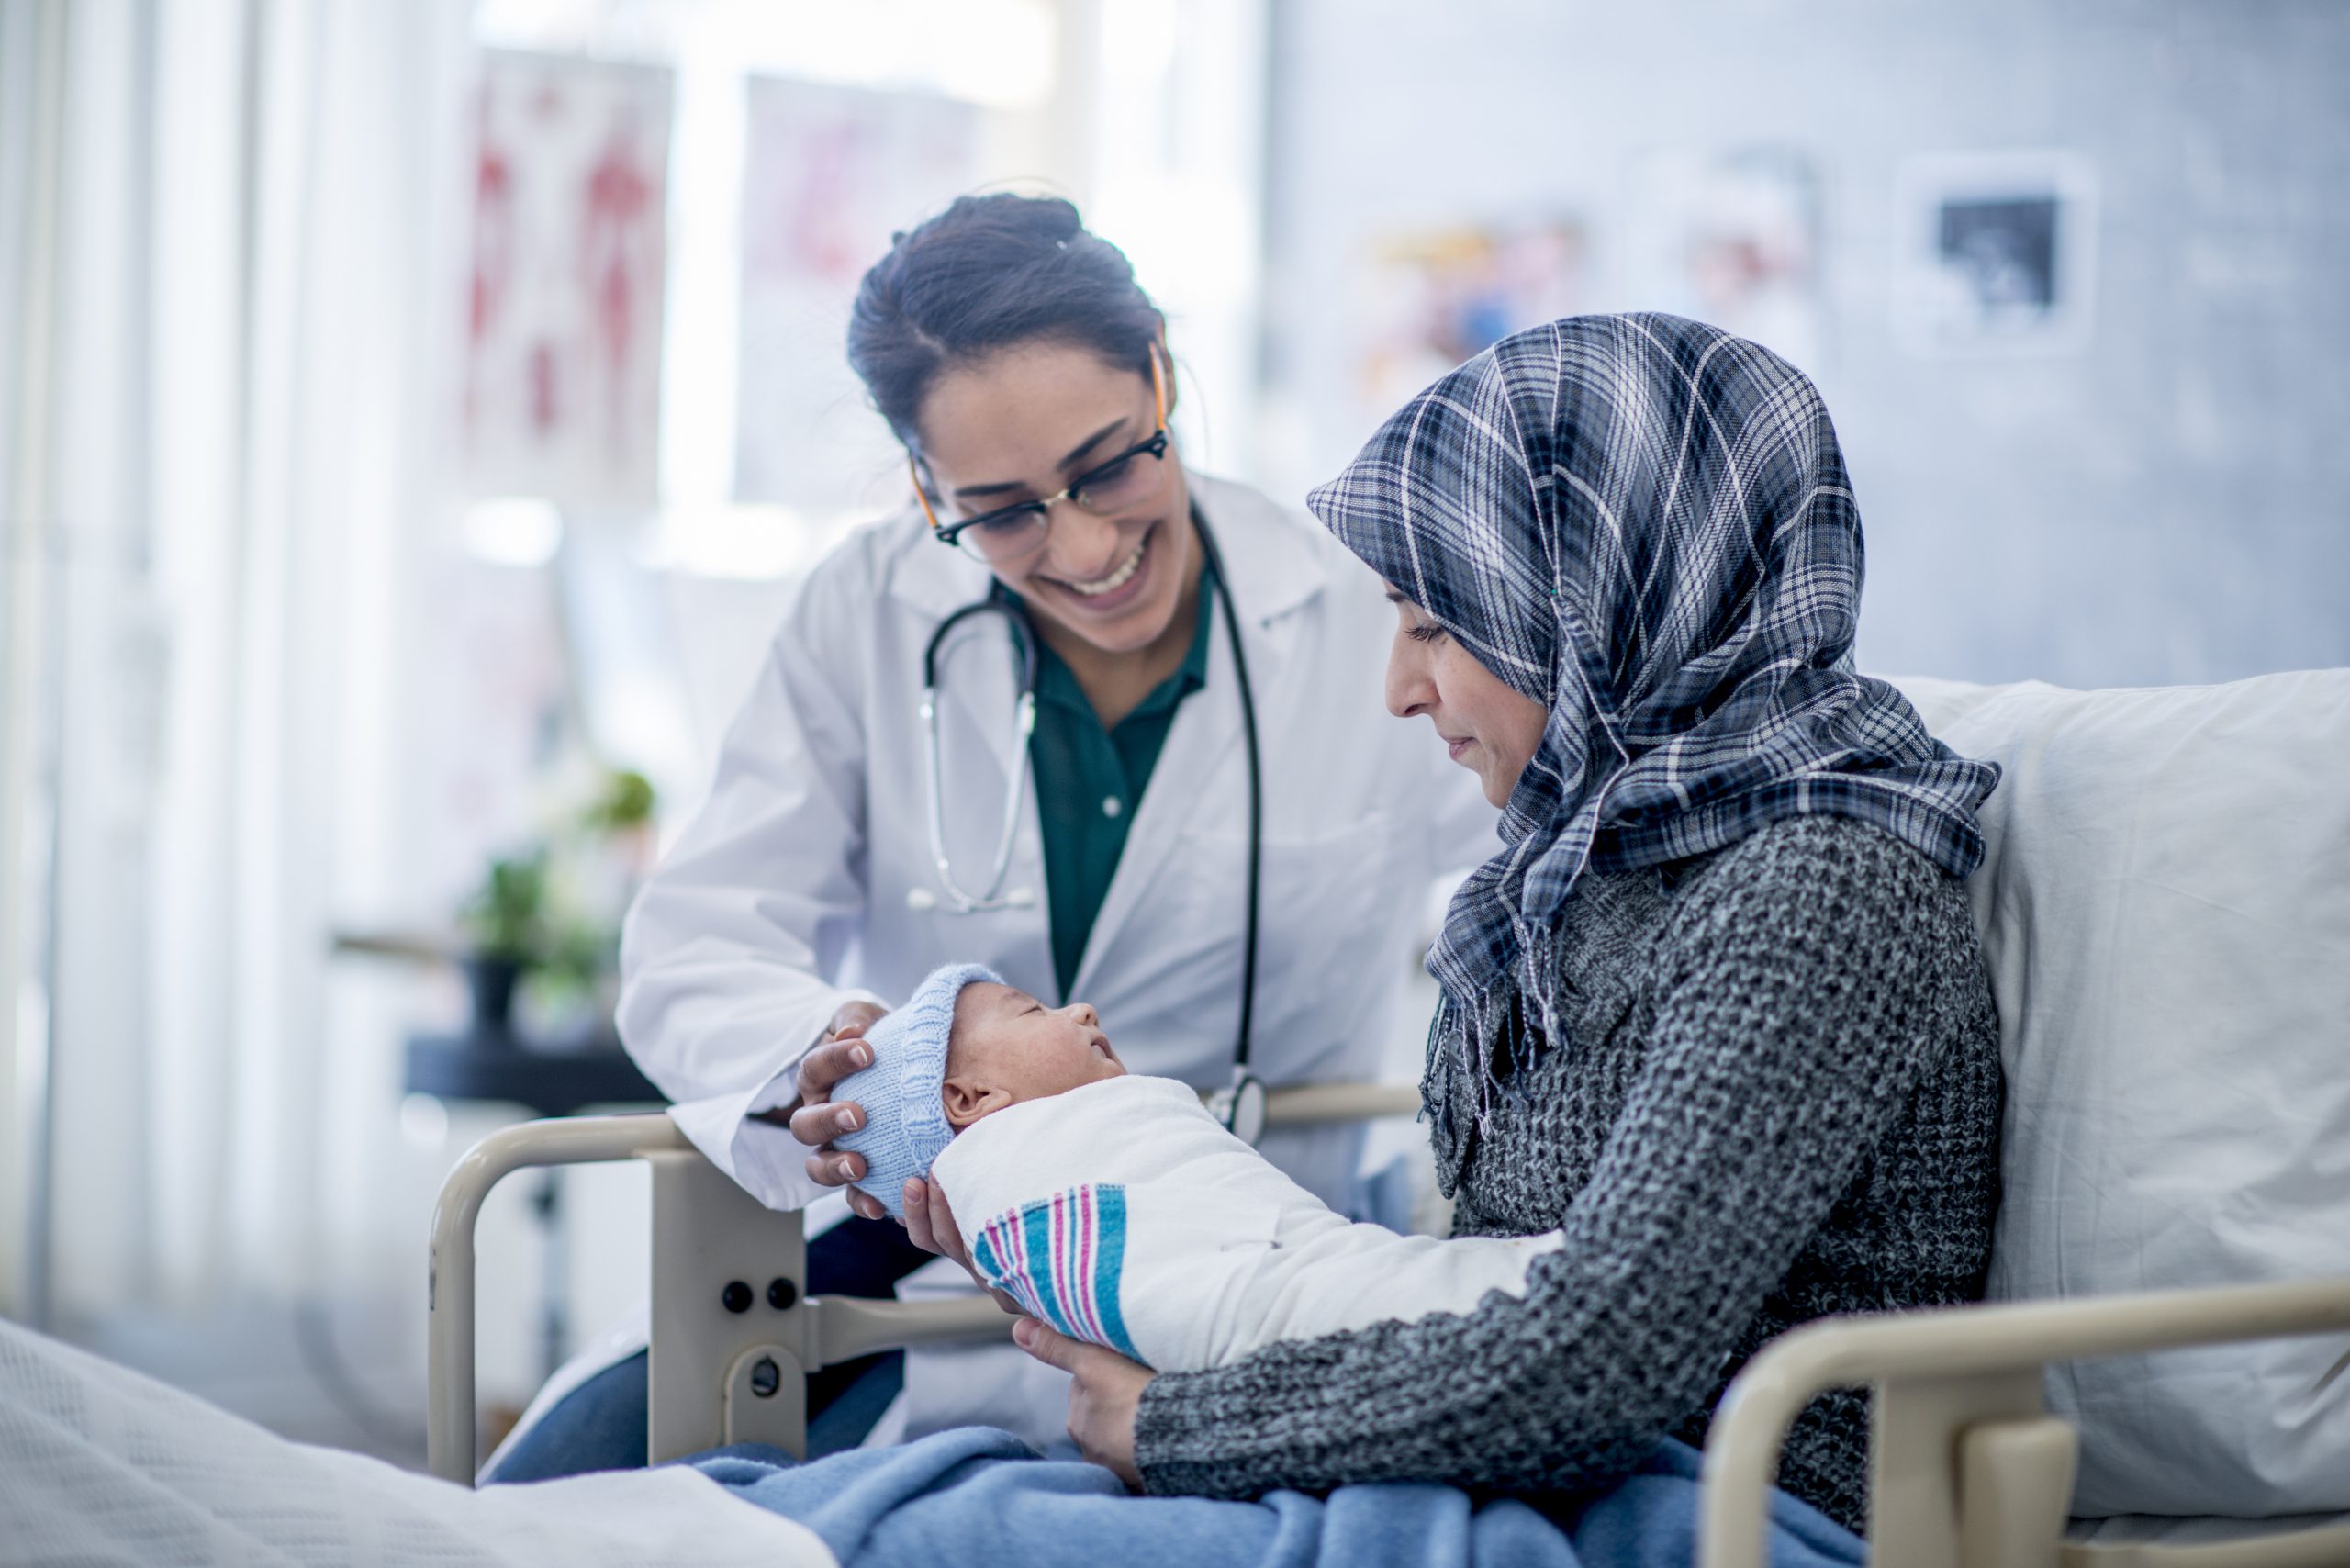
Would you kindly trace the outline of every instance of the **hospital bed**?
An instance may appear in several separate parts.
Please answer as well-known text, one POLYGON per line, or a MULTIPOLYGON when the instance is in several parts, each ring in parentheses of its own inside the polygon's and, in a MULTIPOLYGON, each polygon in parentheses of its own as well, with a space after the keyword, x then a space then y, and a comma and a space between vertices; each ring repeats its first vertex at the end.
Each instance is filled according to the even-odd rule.
MULTIPOLYGON (((474 1228, 485 1196, 502 1177, 524 1168, 635 1160, 650 1168, 652 1232, 648 1459, 655 1462, 732 1442, 759 1441, 805 1456, 804 1374, 878 1351, 934 1342, 1007 1338, 1013 1320, 989 1297, 916 1303, 806 1295, 802 1215, 768 1210, 708 1162, 664 1114, 529 1121, 490 1135, 465 1155, 445 1183, 434 1216, 429 1281, 430 1466, 436 1474, 470 1483, 476 1472, 474 1228)), ((1419 1105, 1416 1088, 1343 1083, 1273 1090, 1266 1096, 1268 1127, 1415 1114, 1419 1105)))
MULTIPOLYGON (((1990 856, 1970 884, 2000 1007, 2009 1089, 2001 1223, 1986 1305, 1821 1320, 1782 1337, 1743 1369, 1717 1416, 1705 1453, 1700 1562, 1707 1568, 1762 1568, 1766 1495, 1790 1422, 1817 1392, 1854 1385, 1872 1389, 1872 1560, 1927 1568, 2258 1568, 2350 1563, 2350 671, 2323 671, 2195 689, 2089 693, 1903 681, 1940 737, 2007 770, 1983 817, 1990 856), (2302 1516, 2290 1530, 2205 1516, 2302 1516)), ((806 1297, 800 1215, 767 1212, 701 1159, 664 1115, 532 1122, 491 1136, 450 1177, 433 1222, 430 1315, 431 1468, 460 1483, 475 1474, 472 1227, 487 1191, 523 1167, 632 1159, 652 1169, 651 1458, 655 1461, 745 1439, 804 1451, 803 1373, 886 1348, 1006 1334, 1009 1321, 990 1300, 915 1304, 806 1297)), ((1329 1120, 1411 1112, 1412 1091, 1343 1085, 1276 1093, 1270 1120, 1329 1120)))

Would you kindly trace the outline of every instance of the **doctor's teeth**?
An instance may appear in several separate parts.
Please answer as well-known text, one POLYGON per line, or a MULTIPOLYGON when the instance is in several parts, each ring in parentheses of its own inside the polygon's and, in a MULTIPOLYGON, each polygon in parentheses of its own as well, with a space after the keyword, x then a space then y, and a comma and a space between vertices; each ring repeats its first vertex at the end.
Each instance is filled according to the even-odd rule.
POLYGON ((1108 593, 1122 586, 1133 577, 1140 565, 1147 540, 1138 543, 1131 555, 1108 576, 1091 583, 1082 584, 1072 582, 1066 584, 1073 592, 1085 597, 1095 597, 1108 593))

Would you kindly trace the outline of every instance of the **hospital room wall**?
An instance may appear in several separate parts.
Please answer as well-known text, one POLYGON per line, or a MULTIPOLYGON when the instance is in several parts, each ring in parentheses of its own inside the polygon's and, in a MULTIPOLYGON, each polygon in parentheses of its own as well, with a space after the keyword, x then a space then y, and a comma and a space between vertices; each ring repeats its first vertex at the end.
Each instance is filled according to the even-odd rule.
POLYGON ((2350 311, 2350 10, 2326 0, 2217 6, 2184 0, 2102 5, 1763 4, 1698 0, 1635 6, 1537 0, 1288 0, 1273 9, 1265 409, 1296 439, 1269 448, 1295 467, 1267 476, 1293 492, 1343 464, 1371 427, 1351 384, 1360 352, 1348 271, 1382 235, 1565 211, 1585 223, 1595 251, 1587 309, 1654 306, 1654 281, 1626 275, 1620 241, 1641 154, 1783 147, 1810 159, 1819 189, 1819 351, 1811 371, 1834 413, 1868 528, 1869 581, 1860 654, 1866 667, 1989 680, 2037 678, 2074 686, 2216 680, 2275 669, 2350 663, 2350 377, 2341 374, 2350 311), (1930 358, 1905 348, 1894 328, 1898 179, 1912 155, 2053 149, 2077 154, 2097 183, 2093 330, 2077 352, 1930 358))

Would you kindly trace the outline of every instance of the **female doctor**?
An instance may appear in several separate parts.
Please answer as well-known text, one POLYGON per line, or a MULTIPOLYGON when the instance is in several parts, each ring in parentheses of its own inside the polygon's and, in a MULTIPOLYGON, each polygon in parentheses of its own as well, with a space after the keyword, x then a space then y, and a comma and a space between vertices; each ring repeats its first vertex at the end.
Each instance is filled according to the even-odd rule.
MULTIPOLYGON (((801 582, 722 752, 711 795, 633 907, 624 938, 621 1035, 699 1148, 769 1207, 793 1210, 864 1174, 859 1157, 825 1147, 859 1114, 826 1092, 863 1059, 862 1030, 941 962, 982 961, 1036 996, 1091 1002, 1132 1068, 1210 1088, 1374 1080, 1417 914, 1435 879, 1490 854, 1496 813, 1427 737, 1385 722, 1379 676, 1393 622, 1379 582, 1323 531, 1241 486, 1187 473, 1167 427, 1173 389, 1163 321, 1115 247, 1085 230, 1069 203, 1003 194, 968 197, 899 239, 863 280, 849 330, 848 358, 908 454, 915 504, 848 539, 801 582)), ((644 1370, 640 1354, 551 1399, 491 1468, 501 1481, 643 1462, 644 1370)), ((811 1245, 810 1289, 875 1295, 926 1259, 857 1192, 853 1217, 811 1245)), ((981 1419, 1056 1439, 1066 1417, 1066 1380, 1003 1347, 1006 1367, 1040 1385, 957 1403, 908 1380, 918 1428, 981 1419)), ((1304 1184, 1347 1208, 1360 1132, 1276 1128, 1261 1147, 1304 1184)), ((838 1390, 811 1386, 811 1415, 838 1390)))

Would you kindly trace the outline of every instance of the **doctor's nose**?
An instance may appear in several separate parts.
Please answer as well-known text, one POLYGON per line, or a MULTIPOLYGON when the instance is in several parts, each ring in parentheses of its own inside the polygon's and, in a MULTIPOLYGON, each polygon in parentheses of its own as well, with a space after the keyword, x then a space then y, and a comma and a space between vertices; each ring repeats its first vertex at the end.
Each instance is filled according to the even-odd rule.
POLYGON ((1054 508, 1045 568, 1050 575, 1069 581, 1091 582, 1104 577, 1119 566, 1125 549, 1130 547, 1114 521, 1094 516, 1071 503, 1054 508))

